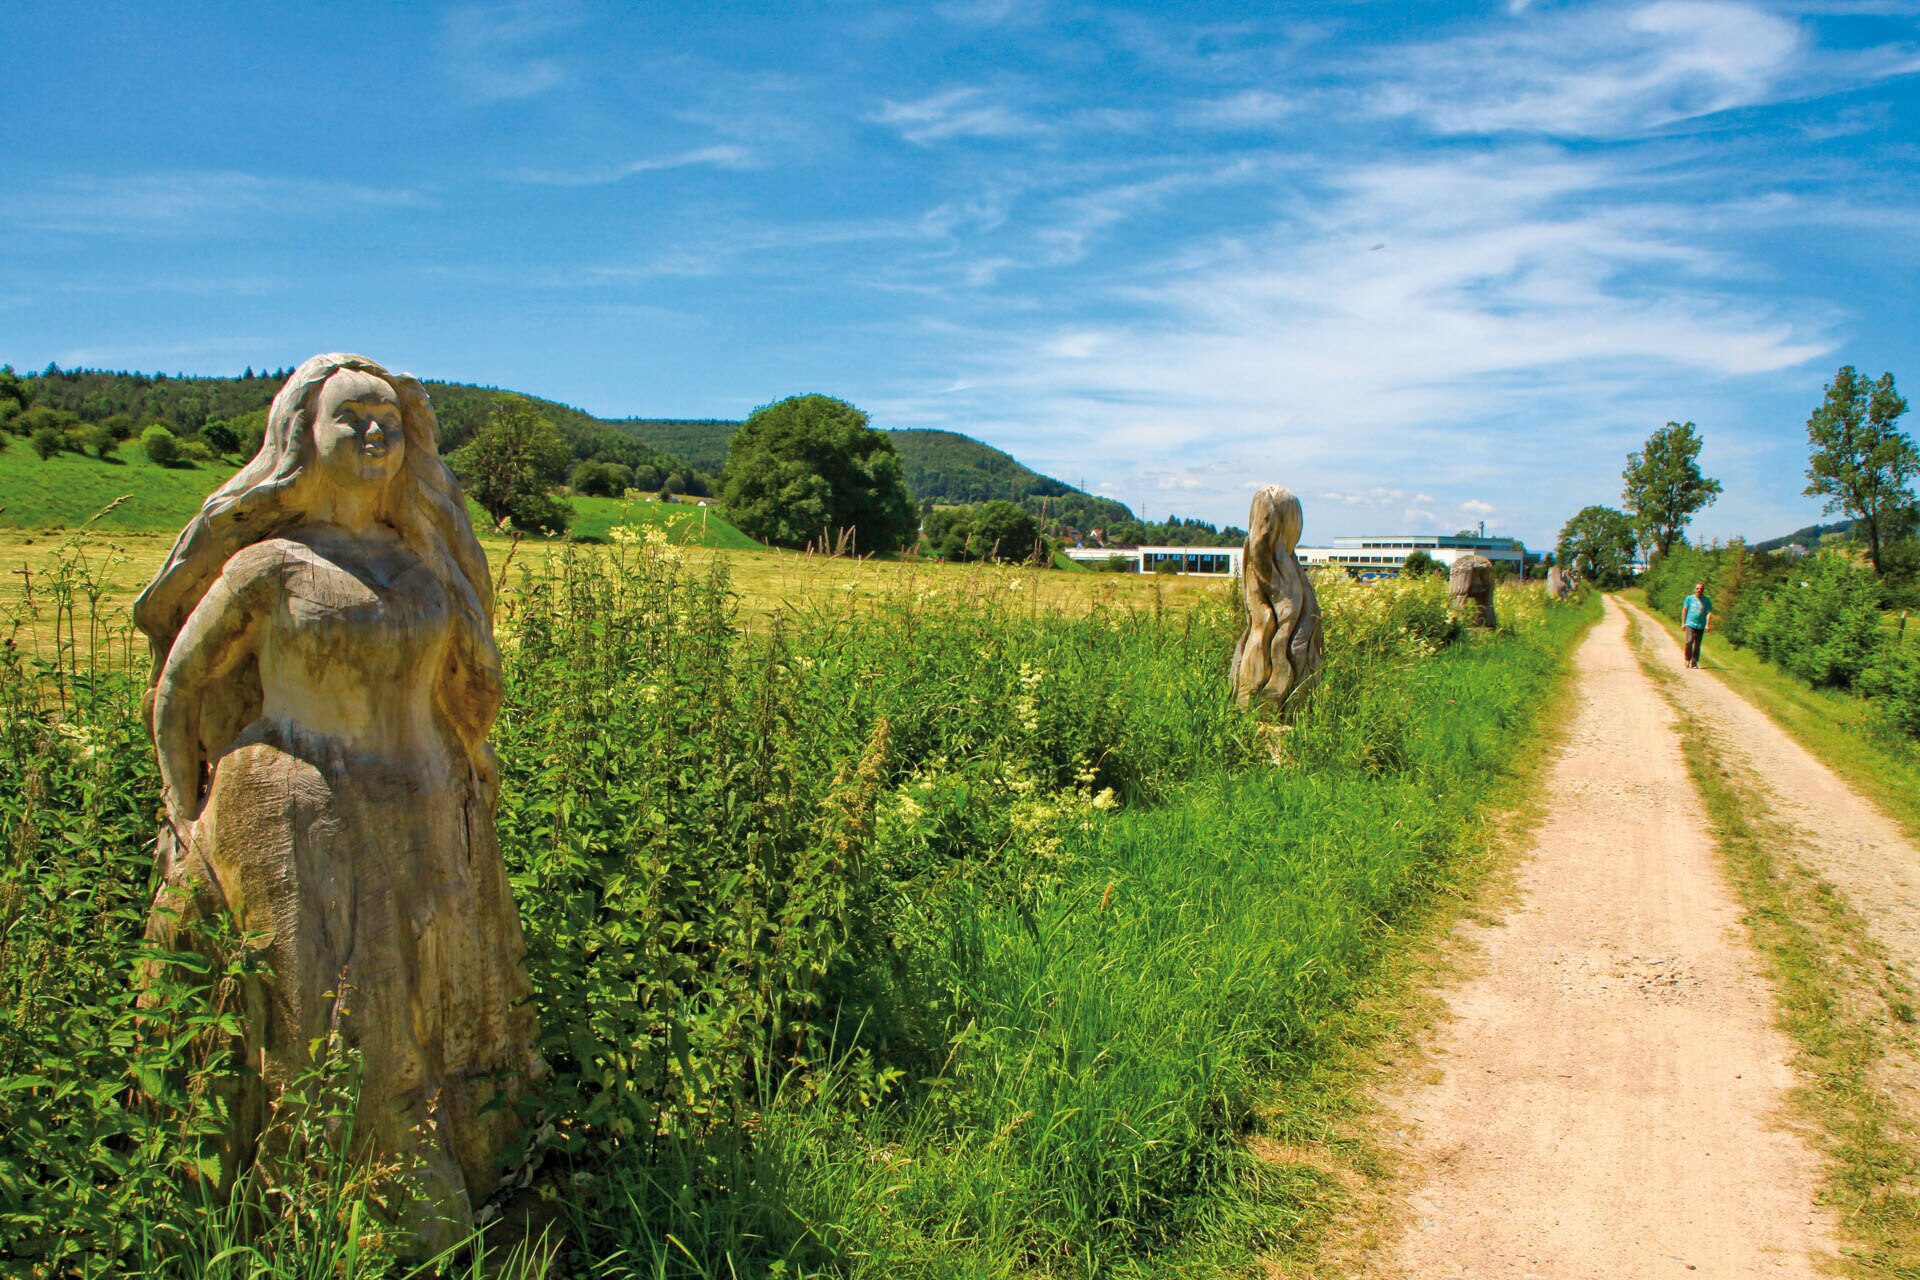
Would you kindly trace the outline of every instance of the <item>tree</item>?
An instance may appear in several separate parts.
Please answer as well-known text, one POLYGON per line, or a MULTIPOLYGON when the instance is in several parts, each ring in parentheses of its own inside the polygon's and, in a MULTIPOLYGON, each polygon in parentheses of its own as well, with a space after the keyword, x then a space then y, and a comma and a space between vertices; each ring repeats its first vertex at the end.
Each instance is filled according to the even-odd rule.
POLYGON ((180 454, 179 441, 164 424, 155 423, 148 426, 141 434, 141 447, 151 461, 160 466, 172 466, 178 462, 180 454))
POLYGON ((0 423, 25 411, 32 403, 32 394, 28 384, 16 375, 10 365, 0 365, 0 423))
POLYGON ((571 472, 568 483, 575 493, 588 496, 619 497, 629 488, 633 486, 634 472, 623 464, 588 459, 576 465, 571 472))
POLYGON ((868 415, 848 403, 821 394, 792 397, 756 410, 731 439, 722 477, 722 498, 730 520, 745 533, 776 545, 799 547, 819 540, 837 544, 850 530, 852 545, 860 552, 890 553, 910 543, 916 527, 916 510, 891 440, 868 425, 868 415))
POLYGON ((1693 515, 1714 501, 1723 489, 1719 481, 1702 476, 1697 460, 1702 442, 1693 423, 1670 423, 1650 436, 1641 452, 1630 453, 1624 475, 1623 502, 1640 543, 1665 554, 1680 540, 1693 515))
POLYGON ((1419 578, 1436 575, 1442 572, 1442 567, 1436 559, 1424 549, 1414 549, 1403 561, 1401 571, 1404 576, 1419 578))
POLYGON ((99 459, 106 460, 119 442, 112 429, 104 423, 90 423, 79 428, 69 436, 80 448, 92 450, 99 459))
POLYGON ((935 552, 945 559, 970 561, 985 560, 1021 562, 1039 559, 1040 530, 1035 517, 1012 502, 997 500, 970 507, 942 511, 938 539, 931 538, 935 552))
POLYGON ((1623 513, 1607 506, 1591 505, 1582 509, 1563 526, 1555 552, 1555 561, 1562 566, 1573 567, 1583 557, 1593 579, 1603 586, 1615 586, 1624 581, 1634 555, 1636 537, 1632 521, 1623 513))
POLYGON ((1877 575, 1883 571, 1883 544, 1909 519, 1913 501, 1911 482, 1920 469, 1920 456, 1911 439, 1894 425, 1909 406, 1896 390, 1891 372, 1871 382, 1850 366, 1842 366, 1826 390, 1824 402, 1806 421, 1810 448, 1805 494, 1826 497, 1825 512, 1843 511, 1853 518, 1856 533, 1865 533, 1869 559, 1877 575))
POLYGON ((557 534, 564 531, 573 514, 569 506, 551 496, 550 487, 564 476, 571 454, 556 427, 529 402, 516 396, 497 402, 486 421, 469 441, 446 459, 467 492, 497 526, 510 519, 515 527, 530 532, 557 534))
POLYGON ((210 449, 217 455, 231 454, 238 449, 240 441, 239 434, 229 421, 222 419, 215 419, 207 423, 202 429, 200 435, 210 449))
POLYGON ((67 439, 64 433, 51 426, 41 426, 33 432, 31 438, 34 449, 43 460, 51 459, 66 449, 67 439))

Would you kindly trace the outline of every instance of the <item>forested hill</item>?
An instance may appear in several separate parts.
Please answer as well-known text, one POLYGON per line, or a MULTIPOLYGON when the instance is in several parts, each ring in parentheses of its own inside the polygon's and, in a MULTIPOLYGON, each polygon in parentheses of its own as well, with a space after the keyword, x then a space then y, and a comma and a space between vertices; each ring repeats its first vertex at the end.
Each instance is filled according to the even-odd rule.
POLYGON ((1848 532, 1852 526, 1852 520, 1844 520, 1828 524, 1816 524, 1799 529, 1791 533, 1752 544, 1750 550, 1757 552, 1775 551, 1796 543, 1809 549, 1818 548, 1823 535, 1848 532))
MULTIPOLYGON (((1085 529, 1119 525, 1135 519, 1125 504, 1091 495, 1061 481, 1037 473, 1003 451, 959 433, 933 429, 900 429, 887 432, 901 459, 908 486, 918 500, 945 505, 974 504, 991 500, 1012 501, 1063 526, 1085 529)), ((716 473, 724 462, 727 446, 739 423, 722 421, 695 422, 633 419, 618 424, 632 428, 644 441, 702 470, 716 473)))
MULTIPOLYGON (((162 423, 183 438, 193 438, 212 422, 227 422, 240 440, 257 440, 273 397, 293 371, 250 370, 235 378, 180 376, 51 368, 41 374, 22 377, 35 408, 71 414, 88 423, 118 421, 136 433, 150 423, 162 423)), ((556 425, 577 459, 594 458, 669 475, 679 473, 682 491, 701 491, 692 473, 709 469, 695 467, 653 446, 623 424, 607 422, 571 406, 500 389, 424 380, 438 416, 443 451, 452 451, 472 436, 497 401, 511 394, 532 402, 556 425)))
MULTIPOLYGON (((1007 453, 959 433, 927 428, 890 431, 909 486, 918 501, 952 505, 1007 499, 1042 517, 1053 531, 1103 529, 1109 546, 1140 542, 1203 545, 1235 543, 1244 533, 1180 518, 1142 526, 1123 503, 1092 495, 1028 468, 1007 453)), ((263 432, 268 406, 292 370, 251 370, 231 379, 50 368, 22 377, 34 411, 116 426, 121 439, 157 421, 185 440, 196 436, 211 423, 223 421, 249 450, 263 432)), ((653 488, 672 477, 681 492, 711 492, 738 422, 721 420, 602 419, 565 404, 502 389, 426 380, 440 422, 443 450, 453 450, 472 436, 501 397, 518 396, 533 403, 555 423, 576 458, 622 463, 640 473, 639 488, 653 488)))

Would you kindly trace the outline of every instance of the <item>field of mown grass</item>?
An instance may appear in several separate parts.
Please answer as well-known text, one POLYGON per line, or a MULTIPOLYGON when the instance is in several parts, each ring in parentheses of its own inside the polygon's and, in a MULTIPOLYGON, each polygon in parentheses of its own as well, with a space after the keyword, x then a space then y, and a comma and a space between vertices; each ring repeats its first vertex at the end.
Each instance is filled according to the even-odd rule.
MULTIPOLYGON (((502 759, 501 839, 526 927, 550 1077, 532 1103, 541 1138, 525 1190, 491 1231, 497 1248, 542 1222, 561 1251, 512 1263, 505 1275, 1149 1276, 1241 1269, 1310 1225, 1318 1194, 1311 1172, 1260 1166, 1248 1143, 1264 1126, 1311 1134, 1319 1118, 1311 1095, 1271 1110, 1275 1090, 1339 1048, 1327 1039, 1394 935, 1480 848, 1499 781, 1525 768, 1545 698, 1595 608, 1508 590, 1498 633, 1459 635, 1439 583, 1325 584, 1328 645, 1324 683, 1285 731, 1234 711, 1223 678, 1239 615, 1227 584, 771 557, 770 588, 736 578, 769 560, 645 543, 519 550, 500 597, 509 696, 494 737, 502 759)), ((212 1206, 199 1179, 234 1062, 196 974, 166 968, 135 1010, 137 939, 152 886, 153 763, 138 713, 144 648, 114 630, 122 592, 61 561, 42 565, 33 609, 11 594, 0 630, 0 1213, 0 1268, 49 1275, 398 1276, 373 1207, 397 1186, 318 1157, 212 1206)))

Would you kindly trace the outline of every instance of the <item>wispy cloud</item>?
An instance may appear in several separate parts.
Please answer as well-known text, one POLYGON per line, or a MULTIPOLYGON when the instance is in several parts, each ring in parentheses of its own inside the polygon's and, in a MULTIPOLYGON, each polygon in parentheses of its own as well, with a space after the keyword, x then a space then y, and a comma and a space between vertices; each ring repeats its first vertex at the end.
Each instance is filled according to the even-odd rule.
POLYGON ((1181 114, 1183 122, 1207 127, 1236 128, 1268 127, 1295 116, 1301 107, 1295 100, 1265 89, 1254 88, 1189 104, 1181 114))
POLYGON ((1363 507, 1391 506, 1400 503, 1406 496, 1405 491, 1397 488, 1376 487, 1368 490, 1351 492, 1329 491, 1322 492, 1318 496, 1323 500, 1348 506, 1363 507))
POLYGON ((715 167, 725 169, 745 169, 754 163, 754 154, 745 147, 733 144, 717 144, 663 156, 642 158, 616 165, 572 171, 540 170, 522 170, 513 175, 517 180, 535 184, 572 187, 608 185, 642 174, 689 167, 715 167))
POLYGON ((1799 21, 1740 0, 1654 0, 1639 4, 1597 4, 1535 12, 1528 5, 1508 6, 1514 20, 1503 28, 1400 49, 1384 59, 1370 105, 1383 113, 1416 117, 1443 134, 1529 133, 1565 137, 1618 137, 1787 98, 1815 96, 1915 69, 1920 63, 1913 49, 1891 45, 1858 53, 1819 49, 1799 21))
POLYGON ((446 72, 465 96, 481 100, 520 100, 539 96, 568 82, 570 75, 566 62, 556 54, 536 51, 553 37, 577 27, 583 21, 576 5, 567 1, 512 0, 506 3, 460 5, 447 11, 442 18, 442 47, 446 72))
POLYGON ((77 234, 179 234, 250 221, 263 215, 302 214, 329 216, 345 210, 423 205, 424 197, 415 190, 303 178, 287 179, 234 171, 183 171, 121 175, 79 175, 21 187, 0 195, 0 225, 23 230, 77 234))
POLYGON ((922 145, 959 138, 1009 139, 1039 133, 1040 125, 1004 104, 989 99, 985 90, 975 87, 961 87, 911 101, 886 100, 870 120, 892 129, 909 142, 922 145))

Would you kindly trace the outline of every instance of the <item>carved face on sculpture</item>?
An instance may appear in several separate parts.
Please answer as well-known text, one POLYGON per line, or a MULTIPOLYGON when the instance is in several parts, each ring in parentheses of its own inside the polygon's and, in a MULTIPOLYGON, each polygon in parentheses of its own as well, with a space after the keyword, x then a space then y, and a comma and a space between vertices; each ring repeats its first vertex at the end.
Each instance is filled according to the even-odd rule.
POLYGON ((384 488, 401 469, 405 461, 406 442, 401 405, 393 387, 383 379, 359 369, 343 368, 329 376, 319 392, 312 424, 316 470, 335 485, 351 490, 367 484, 384 488))

